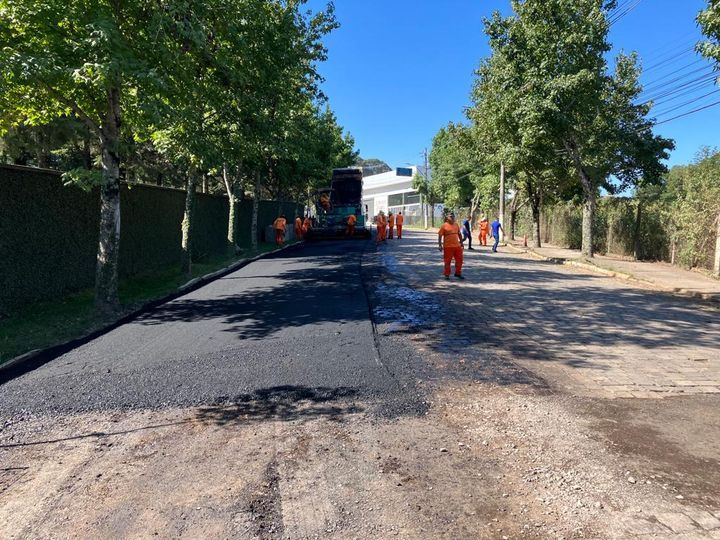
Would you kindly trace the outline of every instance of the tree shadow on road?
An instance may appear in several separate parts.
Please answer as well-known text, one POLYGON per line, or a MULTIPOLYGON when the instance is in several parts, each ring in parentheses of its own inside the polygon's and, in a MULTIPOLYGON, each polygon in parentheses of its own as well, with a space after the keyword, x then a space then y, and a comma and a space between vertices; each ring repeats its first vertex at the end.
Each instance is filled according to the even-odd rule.
POLYGON ((251 339, 260 340, 268 337, 281 330, 316 325, 326 322, 339 322, 350 323, 368 320, 368 309, 364 290, 360 281, 357 260, 352 263, 339 256, 308 259, 306 266, 295 252, 295 261, 288 261, 288 268, 283 268, 271 277, 273 281, 264 284, 261 276, 246 277, 230 275, 195 293, 168 303, 137 319, 135 324, 150 325, 159 325, 170 322, 189 322, 205 320, 216 320, 222 331, 234 333, 241 340, 251 339), (231 294, 220 293, 227 290, 239 292, 231 294))
POLYGON ((355 389, 347 387, 330 388, 288 385, 270 388, 260 389, 248 394, 241 394, 226 402, 198 408, 196 419, 203 423, 209 423, 217 425, 238 424, 270 420, 291 421, 300 420, 304 421, 320 418, 325 418, 340 421, 344 416, 364 412, 362 408, 352 400, 358 395, 355 389))
MULTIPOLYGON (((465 282, 439 280, 441 263, 431 264, 433 244, 430 238, 420 238, 409 250, 405 246, 390 253, 394 260, 390 267, 399 268, 405 281, 435 299, 442 307, 442 314, 431 320, 425 316, 421 325, 406 325, 405 331, 423 333, 422 342, 433 351, 470 356, 468 351, 503 351, 520 360, 557 361, 569 367, 588 368, 602 371, 608 368, 604 360, 623 361, 630 350, 643 361, 653 363, 660 357, 667 358, 684 354, 683 347, 691 345, 695 354, 706 355, 720 348, 720 318, 717 311, 690 300, 638 288, 618 282, 608 283, 609 278, 570 270, 548 263, 500 254, 474 253, 466 257, 465 282)), ((408 311, 422 313, 422 306, 395 301, 397 313, 408 319, 408 311)), ((390 273, 388 279, 397 279, 399 275, 390 273)))

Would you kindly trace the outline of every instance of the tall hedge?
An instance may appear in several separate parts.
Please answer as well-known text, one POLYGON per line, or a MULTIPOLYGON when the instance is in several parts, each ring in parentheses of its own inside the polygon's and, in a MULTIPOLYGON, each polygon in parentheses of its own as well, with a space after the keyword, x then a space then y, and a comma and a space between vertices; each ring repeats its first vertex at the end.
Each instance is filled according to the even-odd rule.
MULTIPOLYGON (((30 302, 58 298, 70 292, 90 287, 94 282, 99 223, 99 194, 97 190, 86 192, 75 187, 63 185, 60 175, 52 171, 0 165, 0 317, 30 302)), ((179 265, 181 250, 181 228, 185 196, 182 190, 145 185, 123 185, 121 189, 121 236, 119 270, 122 279, 179 265)), ((197 193, 192 257, 197 261, 226 253, 228 202, 226 197, 197 193)), ((250 246, 251 201, 241 201, 237 216, 238 243, 242 246, 250 246)), ((258 235, 261 241, 265 225, 272 223, 278 212, 278 202, 261 201, 259 206, 258 235)), ((282 210, 290 217, 302 210, 293 203, 283 203, 282 210)))

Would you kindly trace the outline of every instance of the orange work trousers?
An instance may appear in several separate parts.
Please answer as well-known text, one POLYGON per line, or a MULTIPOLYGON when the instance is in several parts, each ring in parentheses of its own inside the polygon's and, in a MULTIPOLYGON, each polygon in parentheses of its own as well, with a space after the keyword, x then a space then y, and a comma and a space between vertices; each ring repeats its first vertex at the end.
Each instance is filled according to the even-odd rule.
POLYGON ((346 235, 351 237, 354 235, 355 229, 355 225, 348 224, 347 227, 346 231, 346 235))
POLYGON ((386 228, 381 226, 377 228, 377 242, 381 242, 385 240, 386 234, 386 228))
POLYGON ((295 228, 295 235, 297 240, 302 240, 303 236, 303 229, 301 228, 295 228))
POLYGON ((463 254, 463 249, 460 245, 459 247, 443 247, 444 263, 444 275, 449 277, 451 270, 451 262, 454 257, 455 261, 455 275, 458 276, 462 274, 463 254))
POLYGON ((388 227, 389 238, 392 239, 393 239, 393 227, 394 226, 390 225, 388 227))
POLYGON ((399 224, 395 227, 397 227, 397 235, 398 239, 401 239, 402 237, 402 227, 404 227, 400 224, 399 224))
POLYGON ((275 232, 275 237, 276 245, 278 246, 282 246, 284 242, 285 231, 281 229, 276 229, 275 232))
POLYGON ((481 232, 479 235, 479 240, 481 245, 486 246, 487 246, 487 232, 481 232))

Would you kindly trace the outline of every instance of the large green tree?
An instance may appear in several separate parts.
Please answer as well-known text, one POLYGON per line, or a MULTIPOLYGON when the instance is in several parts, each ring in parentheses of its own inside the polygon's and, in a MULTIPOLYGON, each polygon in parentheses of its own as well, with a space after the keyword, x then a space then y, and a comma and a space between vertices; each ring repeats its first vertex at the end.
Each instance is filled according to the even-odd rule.
MULTIPOLYGON (((501 150, 511 162, 531 161, 545 163, 553 178, 571 166, 583 188, 583 222, 582 251, 587 256, 593 256, 593 222, 597 197, 601 186, 610 189, 612 177, 619 177, 623 180, 656 175, 672 142, 652 134, 652 121, 646 118, 651 104, 636 104, 641 89, 637 81, 639 71, 635 56, 620 55, 615 61, 615 73, 610 73, 605 56, 610 49, 608 12, 617 2, 604 0, 526 0, 511 3, 515 14, 507 19, 496 15, 485 24, 497 62, 491 58, 484 84, 493 86, 489 93, 501 96, 496 101, 503 104, 503 110, 488 133, 504 140, 516 139, 501 150), (565 164, 558 166, 556 157, 564 156, 565 164)), ((486 109, 475 116, 481 120, 486 109)))
POLYGON ((140 111, 149 111, 145 98, 154 99, 163 89, 160 66, 171 66, 173 60, 162 46, 168 15, 174 12, 174 2, 166 1, 152 4, 140 1, 60 0, 23 0, 22 2, 0 1, 0 64, 3 68, 0 78, 0 132, 18 124, 39 125, 67 115, 80 119, 98 142, 102 163, 100 226, 96 279, 96 303, 99 309, 112 310, 117 306, 118 262, 120 231, 120 146, 122 125, 140 111))

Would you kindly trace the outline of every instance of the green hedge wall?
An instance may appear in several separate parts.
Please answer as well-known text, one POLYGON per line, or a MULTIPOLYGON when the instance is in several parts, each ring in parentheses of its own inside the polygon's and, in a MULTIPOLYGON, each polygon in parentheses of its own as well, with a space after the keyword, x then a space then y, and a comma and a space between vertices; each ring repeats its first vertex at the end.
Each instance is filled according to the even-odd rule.
POLYGON ((0 315, 27 302, 60 296, 68 291, 82 289, 94 282, 99 224, 99 193, 88 193, 76 188, 64 187, 58 174, 0 166, 0 315))
MULTIPOLYGON (((68 293, 93 286, 99 227, 99 191, 85 192, 75 187, 64 186, 59 174, 52 171, 0 165, 0 316, 31 302, 58 298, 68 293)), ((125 278, 179 265, 181 251, 181 226, 186 194, 181 190, 144 185, 123 185, 121 189, 121 235, 119 265, 120 277, 125 278)), ((193 259, 197 261, 226 253, 228 202, 226 197, 197 193, 194 229, 193 259)), ((240 201, 237 217, 238 243, 242 246, 250 246, 250 232, 252 201, 240 201)), ((260 201, 258 227, 259 240, 263 241, 264 227, 277 218, 278 202, 260 201)), ((293 203, 283 203, 282 210, 290 217, 303 210, 293 203)))

